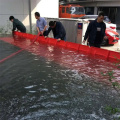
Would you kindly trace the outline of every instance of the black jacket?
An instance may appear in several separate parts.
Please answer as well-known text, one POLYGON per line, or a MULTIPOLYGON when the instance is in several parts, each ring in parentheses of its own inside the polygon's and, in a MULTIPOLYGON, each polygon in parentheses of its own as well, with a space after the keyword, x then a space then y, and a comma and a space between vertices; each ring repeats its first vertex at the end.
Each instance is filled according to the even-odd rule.
POLYGON ((52 30, 54 37, 54 38, 58 39, 56 38, 61 38, 62 41, 66 35, 66 31, 65 31, 64 27, 61 22, 56 22, 56 24, 55 28, 53 28, 49 27, 47 34, 48 35, 51 30, 52 30))
POLYGON ((13 30, 12 31, 16 30, 16 28, 22 32, 26 31, 26 29, 24 25, 22 24, 23 23, 18 20, 19 19, 14 19, 13 22, 13 30))
MULTIPOLYGON (((97 30, 97 19, 95 20, 90 23, 89 24, 85 34, 84 40, 86 40, 88 37, 88 42, 90 43, 94 43, 95 41, 97 30)), ((101 30, 101 44, 105 35, 106 26, 104 22, 102 22, 101 24, 100 22, 101 30)))

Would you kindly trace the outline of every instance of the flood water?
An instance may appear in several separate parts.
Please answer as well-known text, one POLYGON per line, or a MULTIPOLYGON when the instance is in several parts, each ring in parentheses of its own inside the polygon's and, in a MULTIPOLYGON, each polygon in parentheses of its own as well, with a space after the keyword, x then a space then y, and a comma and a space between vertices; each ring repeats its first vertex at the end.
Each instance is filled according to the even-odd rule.
MULTIPOLYGON (((116 80, 120 80, 120 71, 110 63, 103 60, 98 60, 90 58, 86 55, 81 54, 74 51, 69 50, 62 48, 54 47, 42 44, 35 44, 26 50, 25 50, 13 57, 0 64, 0 120, 111 120, 120 116, 120 114, 112 115, 106 110, 106 106, 110 106, 120 108, 120 95, 107 83, 107 79, 100 75, 100 72, 105 72, 114 69, 115 74, 114 75, 116 80)), ((0 40, 0 60, 6 57, 12 53, 18 51, 20 46, 18 45, 26 45, 25 41, 16 41, 17 46, 8 43, 0 40)), ((29 42, 27 44, 29 44, 30 40, 26 40, 29 42)))

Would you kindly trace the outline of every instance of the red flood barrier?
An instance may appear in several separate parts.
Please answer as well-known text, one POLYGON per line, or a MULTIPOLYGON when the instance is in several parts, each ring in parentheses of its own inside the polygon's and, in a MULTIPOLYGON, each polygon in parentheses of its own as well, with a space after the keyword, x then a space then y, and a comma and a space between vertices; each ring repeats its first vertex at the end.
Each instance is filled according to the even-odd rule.
POLYGON ((73 50, 77 50, 78 52, 80 45, 79 44, 70 42, 66 42, 66 48, 72 49, 73 50))
POLYGON ((41 43, 46 43, 44 44, 48 43, 48 38, 45 39, 44 36, 39 36, 38 38, 38 42, 41 43))
POLYGON ((19 32, 15 31, 14 30, 14 35, 19 35, 19 32))
POLYGON ((79 52, 86 53, 84 54, 89 54, 90 53, 90 49, 92 49, 88 46, 82 45, 80 45, 79 50, 79 52))
POLYGON ((34 37, 34 35, 30 34, 29 33, 27 38, 29 39, 33 39, 34 37))
POLYGON ((23 33, 22 37, 23 36, 25 38, 27 38, 27 34, 23 33))
POLYGON ((66 47, 66 43, 67 44, 65 41, 61 40, 62 41, 58 41, 56 45, 60 47, 66 47))
POLYGON ((109 53, 110 51, 104 49, 94 48, 96 49, 95 53, 95 57, 99 58, 100 59, 108 60, 109 53))
POLYGON ((113 62, 117 62, 118 63, 119 62, 120 64, 120 53, 112 51, 108 51, 110 52, 108 57, 108 61, 113 62))
POLYGON ((48 44, 55 45, 57 44, 57 40, 52 38, 47 38, 48 40, 48 44))
POLYGON ((31 34, 23 33, 23 37, 25 38, 29 38, 29 35, 31 34))
MULTIPOLYGON (((96 58, 102 59, 105 60, 112 62, 120 62, 120 53, 107 50, 94 47, 90 47, 88 46, 75 43, 70 42, 66 42, 62 40, 60 41, 55 40, 57 39, 50 38, 46 38, 45 40, 44 36, 39 36, 36 41, 38 41, 40 43, 50 44, 55 46, 62 47, 73 50, 84 53, 85 54, 91 55, 95 57, 96 58)), ((33 39, 37 36, 35 35, 25 33, 17 32, 17 31, 13 33, 16 35, 21 36, 26 38, 33 39)))
POLYGON ((23 33, 21 33, 17 34, 21 37, 23 37, 23 33))
POLYGON ((95 56, 97 49, 100 49, 95 47, 90 47, 90 49, 89 54, 93 56, 95 56))

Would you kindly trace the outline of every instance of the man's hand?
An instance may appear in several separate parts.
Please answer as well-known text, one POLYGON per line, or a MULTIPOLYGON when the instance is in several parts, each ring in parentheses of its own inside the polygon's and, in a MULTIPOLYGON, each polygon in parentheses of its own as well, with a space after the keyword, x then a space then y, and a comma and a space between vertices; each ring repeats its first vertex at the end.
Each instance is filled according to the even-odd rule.
POLYGON ((41 31, 39 31, 37 32, 41 35, 43 35, 41 31))
POLYGON ((85 42, 87 41, 83 40, 83 44, 85 44, 85 42))
POLYGON ((44 31, 41 31, 41 35, 43 35, 44 31))
POLYGON ((104 40, 107 40, 109 38, 106 36, 104 36, 104 40))
POLYGON ((62 40, 60 39, 60 38, 56 40, 58 41, 62 40))
POLYGON ((14 31, 12 31, 12 34, 14 34, 14 31))
POLYGON ((39 31, 38 33, 40 37, 41 33, 41 32, 39 31))
POLYGON ((42 32, 38 31, 39 34, 42 34, 40 33, 42 32))

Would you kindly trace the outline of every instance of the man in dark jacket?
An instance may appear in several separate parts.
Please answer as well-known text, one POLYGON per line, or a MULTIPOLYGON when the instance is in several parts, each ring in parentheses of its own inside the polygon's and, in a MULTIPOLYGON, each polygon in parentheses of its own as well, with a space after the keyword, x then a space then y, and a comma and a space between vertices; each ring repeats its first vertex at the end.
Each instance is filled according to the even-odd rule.
POLYGON ((21 32, 26 33, 26 29, 24 25, 21 23, 23 22, 21 22, 17 19, 14 18, 14 16, 10 16, 9 19, 12 23, 13 21, 13 27, 12 31, 15 31, 16 29, 16 28, 21 32))
POLYGON ((47 37, 49 33, 52 29, 52 31, 55 39, 59 40, 58 41, 62 40, 66 40, 66 32, 64 28, 64 27, 61 22, 54 21, 50 21, 49 24, 50 27, 49 28, 47 34, 47 36, 44 37, 47 37))
POLYGON ((85 42, 88 37, 88 42, 89 46, 97 47, 100 48, 101 44, 103 40, 103 39, 107 39, 107 36, 105 36, 106 25, 105 24, 103 21, 104 19, 104 14, 102 11, 100 14, 99 12, 98 18, 90 23, 89 24, 86 32, 85 35, 83 43, 85 43, 85 42))

